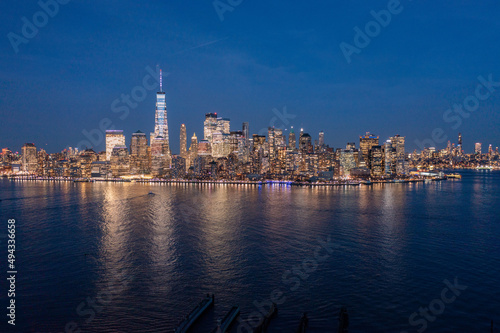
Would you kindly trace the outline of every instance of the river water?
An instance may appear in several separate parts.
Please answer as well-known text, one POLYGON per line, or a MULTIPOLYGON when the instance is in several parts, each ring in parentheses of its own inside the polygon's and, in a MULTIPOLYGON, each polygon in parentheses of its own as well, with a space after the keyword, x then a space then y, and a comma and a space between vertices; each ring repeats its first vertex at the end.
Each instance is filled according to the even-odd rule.
MULTIPOLYGON (((4 313, 0 330, 29 332, 170 332, 207 293, 215 294, 215 305, 194 327, 194 332, 208 332, 233 305, 240 305, 241 316, 231 332, 246 332, 259 318, 259 311, 266 312, 272 299, 278 303, 278 314, 269 327, 269 332, 294 332, 303 312, 308 312, 310 332, 337 332, 339 307, 346 306, 350 317, 350 332, 415 332, 419 329, 431 332, 488 332, 492 318, 500 327, 500 171, 462 171, 463 179, 413 184, 377 184, 369 186, 318 188, 285 186, 223 185, 108 183, 64 183, 0 180, 0 215, 3 227, 0 231, 0 252, 4 282, 7 275, 7 219, 16 219, 16 328, 9 326, 4 313)), ((7 307, 7 285, 2 282, 1 301, 3 310, 7 307)))

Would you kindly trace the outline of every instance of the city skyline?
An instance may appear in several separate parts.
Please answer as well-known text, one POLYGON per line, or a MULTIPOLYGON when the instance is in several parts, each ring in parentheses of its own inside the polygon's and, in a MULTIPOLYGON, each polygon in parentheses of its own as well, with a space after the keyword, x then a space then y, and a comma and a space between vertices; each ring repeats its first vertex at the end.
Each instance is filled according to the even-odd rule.
MULTIPOLYGON (((149 143, 146 137, 146 144, 152 147, 164 144, 165 153, 171 155, 178 155, 185 158, 190 147, 187 143, 187 129, 185 123, 180 124, 179 151, 173 153, 169 132, 166 93, 163 89, 163 78, 162 69, 157 68, 158 74, 159 89, 156 93, 156 99, 154 117, 154 129, 150 134, 149 143)), ((134 135, 145 134, 139 129, 131 134, 128 142, 123 130, 115 128, 114 124, 106 123, 106 127, 95 129, 85 134, 87 140, 80 141, 80 144, 75 147, 68 146, 63 150, 75 148, 80 152, 86 149, 91 149, 97 152, 106 151, 106 160, 109 161, 114 147, 127 148, 132 154, 134 135), (91 142, 103 142, 93 146, 91 142), (107 140, 109 134, 114 139, 107 140), (106 140, 97 139, 99 137, 105 138, 106 140)), ((266 141, 272 142, 274 138, 267 135, 277 130, 286 140, 285 144, 294 150, 297 144, 301 145, 300 139, 304 133, 311 138, 309 141, 319 143, 319 146, 330 146, 324 139, 325 131, 319 131, 317 141, 301 128, 299 141, 295 136, 293 124, 288 128, 271 126, 260 130, 258 134, 265 130, 266 141)), ((217 131, 226 134, 230 134, 230 118, 219 118, 216 113, 206 113, 203 128, 203 140, 212 142, 212 133, 217 131)), ((364 137, 360 135, 360 141, 359 148, 365 161, 363 165, 367 165, 368 153, 371 147, 379 144, 380 137, 367 131, 364 137), (369 142, 363 147, 363 142, 369 142)), ((430 146, 428 142, 433 143, 432 139, 425 139, 420 144, 420 148, 414 151, 422 152, 424 148, 437 150, 448 149, 455 146, 455 142, 448 140, 446 144, 430 146)), ((251 138, 252 131, 248 122, 242 122, 241 131, 247 140, 251 138)), ((482 143, 474 142, 473 154, 481 154, 482 143)), ((464 150, 462 133, 458 133, 458 140, 456 145, 461 148, 463 152, 468 153, 464 150)), ((404 159, 405 144, 406 140, 403 135, 403 152, 398 154, 398 159, 404 159)), ((356 144, 346 140, 345 149, 356 148, 356 144)), ((489 143, 489 153, 491 153, 494 145, 489 143)), ((391 141, 393 137, 388 137, 387 143, 391 141)), ((343 148, 333 146, 330 148, 343 148)), ((401 137, 398 133, 395 137, 401 137)), ((286 115, 286 108, 283 113, 286 115)), ((197 135, 193 132, 193 137, 197 135)), ((497 151, 498 146, 494 146, 497 151)))
MULTIPOLYGON (((148 142, 149 146, 156 136, 158 136, 166 138, 168 148, 171 154, 180 155, 182 149, 180 140, 174 140, 174 147, 180 148, 172 153, 172 145, 170 140, 167 119, 168 118, 167 113, 168 106, 167 97, 167 92, 163 90, 162 84, 163 80, 162 70, 159 68, 159 76, 156 78, 159 83, 159 91, 156 92, 156 101, 154 109, 154 122, 153 131, 151 131, 148 142)), ((411 150, 423 151, 422 147, 429 148, 434 148, 438 150, 446 148, 450 143, 455 144, 453 138, 446 138, 449 139, 443 142, 438 141, 438 142, 433 141, 432 136, 425 138, 411 150), (438 143, 437 145, 431 146, 427 142, 438 143)), ((97 151, 102 151, 107 150, 105 140, 97 140, 91 133, 93 132, 88 132, 88 134, 84 134, 84 140, 79 141, 93 143, 91 142, 99 141, 100 143, 94 146, 92 145, 79 147, 67 145, 59 151, 72 147, 82 149, 82 148, 93 149, 97 151)), ((483 143, 473 139, 464 146, 461 142, 462 133, 458 133, 459 137, 457 141, 457 145, 461 145, 465 152, 472 153, 476 152, 478 143, 486 145, 490 145, 496 148, 499 147, 492 143, 483 143), (470 146, 470 151, 464 148, 470 146)), ((272 128, 276 128, 288 133, 289 130, 294 130, 294 125, 289 122, 291 124, 287 127, 278 127, 272 126, 272 128)), ((134 130, 129 136, 125 136, 125 146, 130 147, 131 138, 133 133, 137 131, 141 131, 141 129, 134 130)), ((326 131, 320 130, 317 135, 318 140, 323 140, 325 142, 324 136, 326 131)), ((104 138, 107 130, 98 129, 94 129, 91 131, 98 131, 100 135, 104 138)), ((285 107, 282 115, 283 119, 291 118, 285 107)), ((252 130, 247 121, 243 121, 241 126, 246 126, 252 135, 252 130)), ((110 125, 114 128, 112 129, 122 133, 125 131, 121 129, 115 129, 115 125, 111 121, 110 125)), ((273 112, 279 116, 280 116, 280 111, 274 108, 273 112)), ((352 138, 347 139, 345 141, 347 145, 352 138)), ((181 123, 180 126, 186 128, 185 123, 181 123)), ((37 147, 47 151, 42 145, 37 147)), ((335 141, 339 142, 342 140, 336 137, 335 141)), ((407 141, 411 147, 412 140, 407 141)), ((342 148, 343 146, 338 147, 332 146, 332 148, 342 148)), ((260 132, 267 128, 260 128, 260 132)), ((125 127, 131 127, 124 123, 125 127)), ((24 141, 23 145, 30 141, 24 141)), ((16 149, 11 151, 22 151, 16 149)), ((4 145, 4 148, 11 148, 4 145)), ((211 113, 216 115, 219 113, 211 113)), ((293 118, 297 117, 293 114, 293 118)), ((365 132, 370 134, 370 131, 365 132)), ((324 143, 329 145, 328 142, 324 143)), ((387 139, 391 136, 389 135, 387 139)))
MULTIPOLYGON (((447 148, 450 144, 462 146, 463 152, 469 154, 477 153, 479 144, 479 150, 481 153, 481 146, 489 147, 490 150, 499 148, 493 143, 478 142, 473 139, 465 146, 472 146, 469 152, 461 142, 461 133, 458 133, 458 139, 455 143, 452 137, 444 143, 434 146, 425 146, 426 149, 434 149, 438 151, 447 148)), ((51 153, 63 151, 67 149, 76 148, 80 151, 87 149, 91 149, 97 152, 106 151, 109 149, 106 144, 105 140, 99 140, 103 142, 95 146, 74 147, 70 145, 67 145, 62 149, 58 151, 51 151, 40 145, 36 147, 51 153)), ((124 141, 119 141, 119 143, 130 149, 133 138, 133 135, 139 132, 142 133, 142 129, 138 129, 130 133, 124 134, 124 130, 120 129, 115 129, 111 130, 106 130, 102 132, 102 137, 105 138, 106 132, 116 132, 124 136, 124 141)), ((182 155, 182 139, 172 141, 180 148, 176 151, 172 151, 171 146, 171 140, 168 134, 168 127, 166 131, 167 143, 171 155, 182 155)), ((294 127, 292 124, 289 128, 271 127, 265 128, 275 128, 284 132, 287 137, 291 130, 295 143, 299 144, 294 134, 294 127)), ((14 152, 20 153, 22 149, 21 149, 25 144, 37 144, 37 142, 22 141, 21 148, 20 149, 12 149, 4 145, 2 148, 7 148, 14 152)), ((330 146, 324 139, 325 131, 319 130, 317 137, 317 141, 321 141, 326 145, 330 146)), ((147 141, 150 146, 156 133, 159 132, 158 125, 154 125, 155 130, 151 134, 151 138, 147 141)), ((250 132, 250 136, 257 133, 252 133, 248 122, 242 122, 241 130, 243 129, 246 123, 247 128, 250 132)), ((348 147, 352 140, 349 138, 343 146, 336 147, 331 145, 331 148, 339 148, 348 147)), ((180 135, 182 135, 182 130, 187 131, 185 123, 180 123, 181 130, 180 135)), ((390 134, 387 138, 383 138, 377 135, 377 139, 381 142, 385 142, 385 139, 390 139, 390 134)), ((191 144, 186 142, 184 149, 189 150, 191 144)), ((415 150, 418 152, 425 150, 416 148, 410 151, 412 152, 415 150)), ((366 131, 366 135, 371 134, 371 131, 366 131)), ((108 161, 111 153, 107 153, 107 154, 108 161)), ((190 134, 184 131, 184 135, 188 135, 190 134)), ((309 135, 313 133, 303 132, 309 135)), ((313 142, 315 137, 311 135, 313 142)), ((229 117, 224 119, 230 121, 229 117)), ((354 148, 361 148, 355 145, 354 148)), ((217 117, 217 112, 213 114, 217 117)), ((196 136, 196 131, 192 133, 196 136)), ((267 131, 265 135, 267 140, 267 131)), ((301 131, 305 131, 302 127, 301 131)), ((400 134, 396 134, 398 137, 400 134)), ((359 135, 360 138, 363 135, 359 135)))

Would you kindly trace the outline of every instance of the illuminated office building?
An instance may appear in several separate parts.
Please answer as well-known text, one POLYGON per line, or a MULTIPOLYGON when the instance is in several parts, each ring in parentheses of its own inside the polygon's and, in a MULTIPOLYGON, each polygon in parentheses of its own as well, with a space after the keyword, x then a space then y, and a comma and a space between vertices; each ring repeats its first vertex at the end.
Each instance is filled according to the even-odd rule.
POLYGON ((211 147, 211 154, 214 158, 218 158, 225 157, 230 153, 231 153, 230 139, 230 135, 228 134, 223 133, 219 131, 216 131, 212 133, 212 139, 210 147, 211 147))
POLYGON ((369 159, 370 157, 370 168, 372 177, 381 177, 383 174, 383 162, 382 147, 378 145, 377 146, 373 146, 370 150, 369 159))
POLYGON ((190 145, 189 152, 192 158, 196 157, 198 153, 198 142, 196 134, 194 133, 191 139, 191 141, 190 145))
POLYGON ((107 130, 106 133, 106 161, 110 161, 114 146, 124 146, 125 144, 125 137, 123 133, 123 130, 107 130))
POLYGON ((217 113, 207 113, 206 115, 205 113, 204 130, 204 140, 211 142, 213 133, 217 130, 217 113))
POLYGON ((288 140, 288 148, 291 150, 295 150, 296 148, 296 138, 294 130, 292 125, 289 135, 288 140))
POLYGON ((130 149, 130 170, 132 174, 147 173, 149 169, 148 147, 146 134, 140 131, 138 131, 132 134, 130 149))
POLYGON ((482 154, 482 144, 480 143, 475 143, 475 154, 478 155, 482 154))
POLYGON ((379 137, 371 134, 368 131, 365 136, 360 136, 360 148, 359 148, 362 156, 362 160, 360 162, 360 166, 365 166, 371 169, 370 164, 370 159, 369 157, 370 151, 374 146, 378 146, 379 144, 379 137))
POLYGON ((302 131, 301 130, 301 135, 299 139, 299 147, 300 151, 305 152, 309 152, 310 154, 313 150, 312 141, 311 136, 307 133, 302 133, 302 131))
POLYGON ((244 139, 248 141, 250 139, 249 134, 249 123, 247 122, 243 122, 242 126, 242 130, 244 138, 244 139))
POLYGON ((317 176, 319 171, 319 164, 318 155, 314 153, 305 153, 303 158, 305 163, 305 169, 306 175, 310 177, 317 176))
POLYGON ((268 135, 269 153, 271 158, 274 159, 276 156, 278 147, 284 145, 283 135, 283 131, 280 129, 272 127, 268 127, 268 135))
POLYGON ((117 177, 124 176, 129 174, 130 168, 129 151, 125 145, 115 145, 113 148, 110 161, 112 176, 117 177))
POLYGON ((384 174, 386 177, 390 177, 396 174, 396 149, 394 149, 393 144, 391 140, 387 140, 384 145, 384 174))
POLYGON ((230 134, 230 119, 226 118, 222 118, 220 116, 217 120, 216 131, 217 131, 223 134, 230 134))
POLYGON ((462 135, 463 134, 459 133, 458 138, 458 154, 461 155, 462 155, 463 151, 463 142, 462 135))
POLYGON ((325 144, 324 143, 324 132, 322 131, 320 131, 319 134, 318 144, 319 148, 323 148, 325 144))
POLYGON ((225 145, 226 145, 225 151, 227 154, 223 157, 227 157, 229 154, 234 153, 238 153, 240 149, 244 148, 245 139, 242 131, 231 131, 229 135, 230 136, 227 136, 225 145))
POLYGON ((157 136, 152 139, 151 145, 151 173, 156 176, 160 176, 165 174, 170 167, 170 163, 171 159, 169 148, 167 143, 165 139, 161 136, 157 136))
POLYGON ((38 163, 36 147, 34 143, 26 143, 22 148, 22 170, 26 172, 30 172, 31 173, 36 171, 37 169, 38 163))
POLYGON ((132 134, 130 150, 130 155, 133 156, 142 158, 146 158, 147 156, 147 139, 146 134, 141 131, 138 131, 132 134))
POLYGON ((339 171, 340 176, 344 176, 345 177, 350 175, 350 170, 357 167, 356 166, 355 155, 356 154, 358 153, 353 150, 341 150, 340 153, 339 161, 340 167, 340 173, 339 171))
POLYGON ((86 149, 77 157, 78 163, 81 170, 81 177, 87 178, 91 178, 92 164, 98 160, 98 155, 94 150, 90 149, 86 149))
POLYGON ((157 99, 156 103, 155 118, 155 126, 154 131, 150 135, 150 145, 151 173, 155 176, 160 176, 165 175, 170 167, 171 158, 170 153, 171 155, 169 139, 167 115, 166 100, 166 95, 162 88, 162 72, 160 69, 160 90, 156 95, 157 99))
POLYGON ((178 155, 174 155, 173 157, 172 155, 172 163, 171 174, 172 178, 177 179, 181 179, 185 177, 186 173, 186 159, 178 155))
POLYGON ((212 154, 210 141, 206 140, 200 140, 198 144, 198 156, 207 156, 212 154))
POLYGON ((401 135, 397 135, 393 137, 391 137, 392 146, 395 151, 396 155, 395 161, 396 165, 396 174, 398 175, 402 175, 407 173, 406 171, 407 167, 406 163, 405 142, 405 137, 399 136, 401 135))
POLYGON ((162 141, 167 148, 168 154, 170 154, 169 135, 168 130, 167 114, 166 101, 166 97, 165 92, 162 91, 162 72, 160 68, 160 91, 156 95, 157 99, 156 103, 155 118, 155 125, 154 132, 150 136, 151 146, 156 137, 162 137, 162 141))

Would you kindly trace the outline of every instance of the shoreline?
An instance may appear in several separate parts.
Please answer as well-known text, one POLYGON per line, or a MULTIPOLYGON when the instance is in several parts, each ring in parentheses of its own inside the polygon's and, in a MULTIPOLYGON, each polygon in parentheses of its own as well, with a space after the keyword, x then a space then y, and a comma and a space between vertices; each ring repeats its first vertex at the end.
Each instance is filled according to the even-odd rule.
POLYGON ((336 181, 324 182, 318 182, 312 183, 308 182, 286 181, 271 180, 255 181, 214 180, 185 180, 163 179, 98 179, 59 178, 43 177, 18 176, 7 178, 12 181, 34 181, 57 182, 90 183, 100 182, 117 183, 130 183, 153 184, 186 184, 209 185, 249 185, 260 186, 264 185, 297 186, 321 187, 340 186, 359 186, 363 185, 368 186, 376 184, 397 184, 416 183, 430 181, 439 181, 448 179, 446 178, 431 179, 429 178, 397 179, 387 180, 373 180, 369 181, 365 180, 336 181))

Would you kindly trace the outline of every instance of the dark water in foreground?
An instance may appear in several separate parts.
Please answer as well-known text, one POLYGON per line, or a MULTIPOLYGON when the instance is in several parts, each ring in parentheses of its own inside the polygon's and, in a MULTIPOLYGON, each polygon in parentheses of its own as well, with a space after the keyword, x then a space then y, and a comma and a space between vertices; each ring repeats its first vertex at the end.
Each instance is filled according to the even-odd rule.
POLYGON ((350 332, 415 332, 426 323, 428 332, 488 332, 491 318, 500 326, 500 172, 464 171, 462 180, 414 184, 391 184, 355 187, 317 188, 293 188, 284 186, 148 185, 143 184, 14 182, 0 179, 0 239, 2 331, 31 332, 64 332, 66 324, 77 326, 83 332, 168 332, 208 293, 215 293, 216 305, 196 327, 195 332, 206 332, 213 328, 217 319, 235 304, 239 304, 245 321, 257 308, 254 303, 266 303, 273 295, 280 302, 278 315, 271 324, 269 332, 294 332, 303 311, 308 311, 310 319, 310 332, 336 332, 340 305, 347 305, 351 321, 350 332), (6 325, 6 239, 8 218, 16 218, 17 235, 16 329, 6 325), (421 307, 434 307, 426 319, 418 314, 413 319, 419 324, 411 326, 408 318, 421 307), (463 290, 448 291, 444 279, 455 284, 455 277, 463 290), (318 249, 328 238, 330 243, 318 249))

